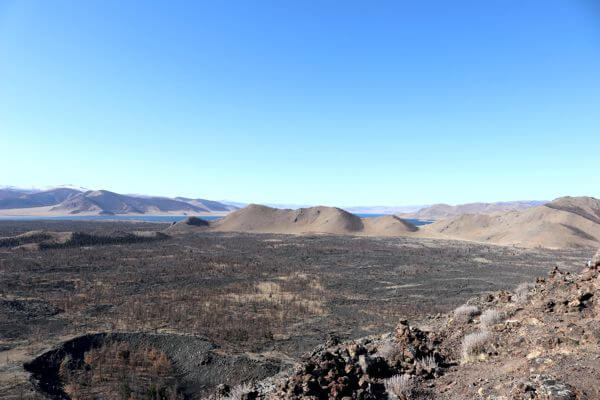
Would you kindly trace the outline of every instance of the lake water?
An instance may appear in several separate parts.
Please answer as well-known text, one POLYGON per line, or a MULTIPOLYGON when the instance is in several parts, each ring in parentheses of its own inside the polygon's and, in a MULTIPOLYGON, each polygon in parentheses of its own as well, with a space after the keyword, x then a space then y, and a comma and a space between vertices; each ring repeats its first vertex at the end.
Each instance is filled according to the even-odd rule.
MULTIPOLYGON (((0 216, 0 220, 71 220, 94 221, 102 220, 107 221, 115 220, 120 221, 134 221, 157 222, 168 222, 166 223, 178 222, 188 217, 186 216, 166 216, 145 215, 141 216, 71 216, 49 217, 12 216, 0 216)), ((405 219, 409 222, 417 226, 424 225, 431 223, 433 221, 414 219, 405 219)), ((387 215, 385 214, 355 214, 362 218, 377 217, 387 215)), ((198 217, 210 221, 218 220, 222 218, 222 216, 200 216, 198 217)))
MULTIPOLYGON (((416 226, 420 226, 429 224, 434 222, 435 221, 428 220, 416 219, 412 219, 406 218, 405 220, 411 223, 416 226)), ((375 214, 357 213, 356 215, 362 218, 378 217, 383 216, 390 215, 388 214, 375 214)))

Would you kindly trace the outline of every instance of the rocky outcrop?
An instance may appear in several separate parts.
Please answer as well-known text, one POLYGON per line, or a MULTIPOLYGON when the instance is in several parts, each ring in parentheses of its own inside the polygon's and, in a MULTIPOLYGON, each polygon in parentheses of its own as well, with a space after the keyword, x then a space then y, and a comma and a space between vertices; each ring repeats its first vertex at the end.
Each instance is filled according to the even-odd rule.
POLYGON ((405 374, 415 378, 421 382, 443 374, 444 359, 437 345, 437 340, 417 328, 409 326, 407 321, 403 320, 399 324, 394 336, 375 339, 369 338, 328 348, 319 348, 310 355, 299 370, 277 387, 275 396, 279 398, 292 399, 378 399, 386 393, 385 383, 387 379, 399 374, 405 374))
POLYGON ((201 231, 207 229, 210 225, 209 221, 195 216, 190 216, 183 220, 178 222, 174 223, 164 231, 170 234, 173 233, 187 233, 201 231))

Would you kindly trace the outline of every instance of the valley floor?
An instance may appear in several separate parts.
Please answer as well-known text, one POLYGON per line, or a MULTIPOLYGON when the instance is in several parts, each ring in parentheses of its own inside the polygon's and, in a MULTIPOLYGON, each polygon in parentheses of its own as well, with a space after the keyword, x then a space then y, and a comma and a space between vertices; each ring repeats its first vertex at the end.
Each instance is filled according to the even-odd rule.
MULTIPOLYGON (((141 332, 160 335, 161 350, 171 357, 172 348, 164 344, 164 335, 172 335, 177 342, 190 343, 180 335, 210 344, 212 354, 202 366, 207 372, 193 389, 196 394, 208 392, 221 381, 234 385, 244 380, 262 378, 297 362, 303 354, 322 342, 335 337, 345 340, 390 331, 401 318, 418 319, 427 314, 443 313, 484 292, 513 288, 522 282, 532 282, 556 266, 566 271, 579 272, 582 260, 590 256, 591 250, 561 250, 523 249, 454 241, 412 238, 385 238, 317 235, 309 236, 202 232, 174 236, 164 241, 29 251, 0 248, 0 398, 36 397, 22 365, 37 355, 70 338, 97 332, 141 332), (255 366, 238 373, 231 368, 242 360, 255 366)), ((147 223, 64 221, 42 222, 24 221, 20 222, 0 221, 0 236, 9 236, 36 229, 79 231, 97 233, 119 230, 162 230, 167 225, 147 223)))

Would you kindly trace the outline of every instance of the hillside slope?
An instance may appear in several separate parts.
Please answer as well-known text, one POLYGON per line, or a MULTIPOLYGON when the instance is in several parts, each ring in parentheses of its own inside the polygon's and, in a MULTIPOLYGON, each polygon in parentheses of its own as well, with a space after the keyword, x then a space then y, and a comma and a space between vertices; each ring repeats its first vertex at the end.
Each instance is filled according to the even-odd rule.
POLYGON ((206 210, 210 212, 226 212, 233 211, 239 209, 239 207, 215 201, 204 199, 193 199, 182 197, 176 197, 175 200, 184 202, 206 210))
POLYGON ((396 216, 388 215, 387 216, 364 218, 363 223, 364 227, 363 234, 371 236, 405 236, 418 231, 417 227, 409 222, 396 216))
POLYGON ((214 223, 212 229, 218 231, 229 231, 271 233, 315 233, 346 234, 362 232, 364 226, 362 221, 359 217, 338 208, 322 207, 301 208, 296 210, 271 208, 266 206, 253 204, 240 210, 233 212, 221 220, 214 223))
POLYGON ((600 243, 600 200, 589 197, 563 197, 555 200, 545 205, 534 207, 519 211, 489 215, 464 215, 439 221, 421 228, 418 235, 424 237, 470 240, 505 245, 515 245, 525 247, 545 247, 550 248, 583 247, 598 247, 600 243))
POLYGON ((510 202, 480 203, 470 203, 453 206, 446 204, 437 204, 420 209, 416 212, 410 213, 398 214, 404 218, 410 218, 430 220, 438 220, 466 214, 491 214, 499 212, 517 211, 545 204, 545 201, 514 201, 510 202))
POLYGON ((205 199, 170 198, 135 195, 124 195, 104 190, 88 191, 83 191, 70 188, 59 188, 43 191, 29 191, 10 188, 0 189, 0 215, 11 216, 42 216, 83 215, 116 215, 139 214, 188 214, 227 213, 237 208, 236 207, 205 199))
POLYGON ((157 197, 143 198, 123 195, 103 190, 80 193, 70 196, 50 211, 59 211, 70 214, 75 214, 91 212, 96 212, 102 215, 133 214, 140 214, 162 212, 204 212, 208 210, 187 203, 171 199, 157 197))
POLYGON ((70 196, 80 193, 79 191, 73 189, 63 188, 59 188, 51 190, 33 193, 26 193, 14 190, 0 190, 0 209, 31 208, 55 205, 65 200, 70 196))
POLYGON ((227 231, 294 234, 315 233, 361 235, 376 236, 403 236, 418 231, 416 227, 408 222, 394 216, 385 216, 373 218, 362 218, 338 208, 321 206, 317 207, 301 208, 296 210, 271 208, 266 206, 254 204, 232 213, 221 220, 213 223, 211 229, 217 231, 227 231))

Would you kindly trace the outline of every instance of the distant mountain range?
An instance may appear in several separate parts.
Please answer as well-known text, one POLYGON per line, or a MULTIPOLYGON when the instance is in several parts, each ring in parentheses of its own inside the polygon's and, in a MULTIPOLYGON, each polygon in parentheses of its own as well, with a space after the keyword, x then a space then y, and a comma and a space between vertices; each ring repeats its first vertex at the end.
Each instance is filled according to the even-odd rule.
MULTIPOLYGON (((216 201, 199 198, 177 197, 173 198, 150 196, 139 194, 121 194, 105 190, 93 190, 71 185, 66 185, 57 188, 38 190, 32 188, 0 187, 0 216, 42 216, 95 215, 141 215, 145 214, 164 215, 185 215, 224 214, 245 207, 246 203, 222 200, 216 201)), ((397 215, 403 218, 409 218, 429 220, 438 220, 466 214, 492 214, 498 212, 514 211, 545 204, 545 201, 514 201, 512 202, 482 203, 473 203, 453 206, 445 204, 439 204, 428 206, 368 206, 340 207, 346 211, 356 214, 384 214, 397 215)), ((310 205, 290 204, 276 204, 268 203, 267 206, 279 209, 297 209, 310 207, 310 205)))
MULTIPOLYGON (((502 212, 518 210, 545 204, 548 201, 517 201, 486 203, 481 202, 458 205, 439 204, 427 205, 385 206, 340 206, 341 209, 354 214, 374 214, 397 215, 403 218, 430 220, 437 220, 465 214, 491 214, 497 212, 502 212)), ((294 210, 302 208, 309 208, 315 206, 310 204, 263 203, 263 205, 273 208, 280 209, 290 209, 294 210)), ((249 203, 237 202, 222 200, 221 203, 229 205, 233 205, 239 208, 243 208, 249 205, 249 203)))
POLYGON ((38 216, 87 215, 102 215, 181 214, 185 215, 222 214, 238 209, 237 207, 210 200, 179 197, 175 198, 140 196, 136 195, 124 195, 104 190, 86 191, 70 188, 57 188, 49 190, 37 191, 28 189, 24 190, 16 188, 2 188, 0 192, 0 215, 9 216, 25 215, 38 216))
POLYGON ((437 204, 425 207, 415 212, 398 214, 403 218, 407 218, 431 220, 437 220, 449 218, 467 214, 485 215, 500 212, 504 212, 521 210, 549 203, 546 201, 535 201, 515 201, 505 202, 483 203, 471 203, 453 206, 446 204, 437 204))
MULTIPOLYGON (((403 213, 415 212, 427 206, 424 205, 414 205, 412 206, 359 206, 339 207, 342 209, 354 214, 387 214, 391 215, 403 213)), ((283 203, 264 203, 263 205, 273 208, 280 209, 291 209, 296 210, 296 209, 313 207, 315 205, 309 204, 283 203)), ((243 208, 249 205, 250 203, 237 202, 225 200, 220 200, 221 203, 229 205, 233 205, 239 208, 243 208)))

